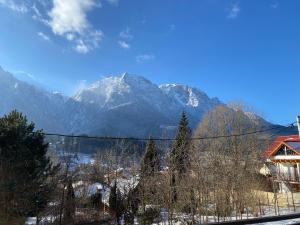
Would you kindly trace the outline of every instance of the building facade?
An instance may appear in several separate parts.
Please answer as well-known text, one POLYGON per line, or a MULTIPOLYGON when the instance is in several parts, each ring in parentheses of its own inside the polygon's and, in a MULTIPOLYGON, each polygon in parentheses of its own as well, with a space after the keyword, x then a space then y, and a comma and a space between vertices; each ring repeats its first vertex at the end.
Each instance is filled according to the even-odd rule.
POLYGON ((269 146, 264 153, 265 161, 266 174, 268 174, 278 186, 280 192, 289 192, 291 191, 296 192, 300 192, 300 118, 297 116, 299 135, 278 136, 269 146))

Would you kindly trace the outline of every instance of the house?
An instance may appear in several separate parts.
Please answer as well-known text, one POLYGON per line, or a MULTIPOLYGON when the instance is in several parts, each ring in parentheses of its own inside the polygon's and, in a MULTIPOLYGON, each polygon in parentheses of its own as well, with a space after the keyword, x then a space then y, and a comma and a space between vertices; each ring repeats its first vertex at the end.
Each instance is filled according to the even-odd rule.
POLYGON ((280 192, 289 192, 291 191, 296 192, 300 191, 300 117, 297 118, 298 125, 299 135, 277 136, 269 146, 264 152, 263 154, 266 160, 264 170, 266 174, 270 176, 275 183, 278 188, 280 192))

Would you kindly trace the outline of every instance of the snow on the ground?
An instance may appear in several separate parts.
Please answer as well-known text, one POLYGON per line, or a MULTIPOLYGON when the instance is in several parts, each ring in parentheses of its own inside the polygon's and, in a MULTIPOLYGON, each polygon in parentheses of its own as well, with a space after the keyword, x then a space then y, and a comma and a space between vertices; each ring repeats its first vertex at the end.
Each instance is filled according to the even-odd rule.
POLYGON ((91 196, 97 192, 99 190, 101 191, 102 195, 102 201, 105 203, 107 203, 109 198, 110 189, 111 188, 98 182, 90 184, 86 182, 82 181, 79 181, 75 183, 74 182, 73 186, 75 190, 75 195, 76 197, 83 196, 91 196))
POLYGON ((286 220, 273 222, 261 223, 255 225, 279 225, 294 224, 299 224, 300 222, 300 218, 298 219, 286 220))
MULTIPOLYGON (((53 222, 54 222, 54 221, 56 218, 52 216, 48 216, 46 217, 40 218, 40 224, 43 224, 44 221, 46 224, 53 222)), ((36 225, 36 219, 38 218, 34 217, 28 217, 25 223, 25 225, 36 225)))
POLYGON ((25 223, 25 225, 35 225, 36 223, 36 217, 31 217, 27 218, 27 221, 25 223))
POLYGON ((139 176, 138 175, 136 176, 132 176, 128 178, 118 178, 111 183, 111 186, 113 186, 115 181, 117 182, 117 186, 119 190, 120 190, 122 194, 127 193, 129 191, 134 189, 138 184, 139 180, 139 176))
MULTIPOLYGON (((300 224, 300 218, 295 219, 285 220, 273 222, 258 223, 255 225, 275 225, 296 224, 300 224)), ((176 214, 178 215, 174 215, 175 220, 171 223, 174 225, 178 225, 182 224, 182 221, 188 221, 189 217, 187 214, 176 214)), ((168 225, 168 213, 167 211, 162 209, 160 218, 161 222, 157 223, 153 223, 153 225, 168 225)), ((26 222, 25 225, 36 225, 36 217, 29 217, 26 222)), ((215 222, 215 218, 212 216, 207 217, 209 218, 204 218, 202 217, 202 223, 204 223, 203 221, 214 222, 215 222)), ((294 213, 287 209, 282 209, 280 215, 283 215, 292 213, 294 213)), ((41 221, 53 221, 54 218, 50 216, 44 218, 42 218, 41 221)), ((234 216, 226 218, 227 221, 232 221, 236 220, 236 216, 234 216)), ((276 214, 272 214, 271 210, 264 216, 270 216, 276 214)), ((139 225, 138 221, 139 220, 135 219, 135 225, 139 225)), ((242 219, 247 219, 246 215, 244 215, 242 219)), ((253 216, 249 216, 248 218, 254 218, 253 216)), ((92 187, 97 187, 97 183, 96 185, 92 187)), ((107 201, 108 203, 108 197, 105 202, 107 201)), ((197 217, 198 221, 200 221, 199 217, 198 219, 197 217)), ((109 195, 110 194, 106 195, 109 196, 109 195)))

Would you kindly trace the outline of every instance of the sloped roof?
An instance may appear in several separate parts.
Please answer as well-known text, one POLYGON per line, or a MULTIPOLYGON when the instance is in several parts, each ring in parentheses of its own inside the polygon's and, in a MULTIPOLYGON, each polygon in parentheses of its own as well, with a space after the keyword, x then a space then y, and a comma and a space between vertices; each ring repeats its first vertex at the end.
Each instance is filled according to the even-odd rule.
POLYGON ((282 145, 286 145, 292 149, 300 154, 300 136, 298 135, 289 135, 287 136, 280 136, 276 137, 266 150, 265 150, 263 154, 265 157, 269 157, 273 155, 271 154, 276 150, 282 145))

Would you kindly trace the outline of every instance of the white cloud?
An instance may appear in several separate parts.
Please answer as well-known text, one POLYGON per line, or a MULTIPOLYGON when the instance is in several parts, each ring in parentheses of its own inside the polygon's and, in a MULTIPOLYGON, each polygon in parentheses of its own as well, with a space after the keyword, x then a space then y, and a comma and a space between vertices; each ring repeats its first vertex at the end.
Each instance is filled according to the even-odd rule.
POLYGON ((129 49, 130 47, 130 45, 124 41, 118 41, 118 43, 120 46, 121 47, 125 49, 129 49))
POLYGON ((233 4, 229 10, 229 13, 227 17, 231 19, 233 19, 238 18, 236 17, 240 14, 240 10, 241 11, 239 6, 238 4, 234 4, 234 6, 233 4))
POLYGON ((49 21, 43 17, 42 13, 41 13, 36 4, 32 4, 34 5, 31 7, 33 13, 32 17, 33 19, 38 21, 42 23, 47 26, 49 26, 49 21))
POLYGON ((70 33, 66 34, 66 39, 70 41, 73 41, 75 39, 75 35, 73 33, 70 33))
POLYGON ((106 0, 108 3, 114 6, 118 6, 119 2, 119 0, 106 0))
POLYGON ((33 6, 31 7, 33 11, 34 15, 39 16, 37 17, 42 17, 42 16, 39 10, 36 5, 37 4, 33 4, 33 6))
POLYGON ((121 31, 119 35, 121 38, 128 39, 132 39, 133 37, 133 36, 130 31, 130 29, 128 26, 125 30, 121 31))
POLYGON ((142 54, 144 55, 140 55, 136 56, 136 60, 138 63, 142 63, 142 62, 151 60, 155 59, 155 56, 152 54, 142 54))
POLYGON ((9 9, 19 13, 27 13, 28 11, 28 7, 23 3, 17 3, 13 0, 0 0, 0 6, 3 6, 9 8, 9 9))
POLYGON ((47 35, 42 32, 38 32, 38 34, 37 32, 38 36, 47 41, 51 40, 50 39, 47 35))
POLYGON ((75 39, 74 37, 74 40, 76 44, 74 49, 79 53, 85 54, 89 52, 94 49, 99 47, 99 43, 101 40, 103 35, 101 31, 90 31, 86 33, 85 37, 82 37, 85 39, 78 38, 80 39, 75 39))
POLYGON ((101 7, 100 1, 92 0, 53 0, 53 7, 48 14, 50 18, 49 23, 48 23, 52 30, 54 34, 64 37, 75 45, 74 48, 78 53, 82 53, 84 54, 98 47, 103 35, 102 31, 94 29, 87 19, 87 13, 94 8, 101 7))
MULTIPOLYGON (((100 0, 0 0, 0 6, 6 7, 14 11, 21 13, 31 13, 33 19, 50 28, 53 33, 54 34, 63 38, 71 44, 74 50, 80 53, 87 53, 99 47, 103 37, 103 34, 101 30, 94 27, 89 21, 87 16, 90 11, 96 8, 102 7, 100 0)), ((42 38, 48 41, 50 37, 41 32, 36 33, 42 38)), ((105 0, 112 4, 118 5, 119 0, 105 0)))
POLYGON ((82 40, 79 40, 76 46, 75 45, 75 50, 79 53, 85 54, 89 52, 89 49, 82 40))
POLYGON ((87 29, 91 26, 90 25, 87 19, 87 12, 94 8, 99 6, 95 0, 53 0, 53 7, 49 13, 50 19, 49 23, 52 29, 55 34, 62 35, 71 32, 79 33, 83 33, 87 29))
POLYGON ((48 13, 50 19, 48 22, 48 24, 51 28, 54 34, 64 37, 68 41, 72 42, 74 46, 75 51, 79 53, 85 54, 94 49, 98 48, 103 36, 102 31, 94 29, 87 19, 87 13, 91 10, 97 7, 101 7, 100 2, 95 0, 53 0, 53 5, 52 9, 48 13))

